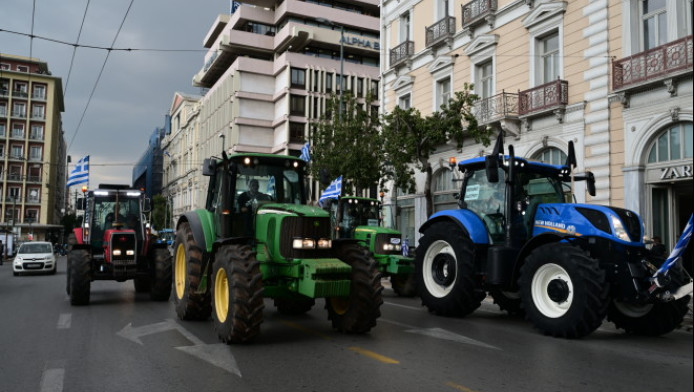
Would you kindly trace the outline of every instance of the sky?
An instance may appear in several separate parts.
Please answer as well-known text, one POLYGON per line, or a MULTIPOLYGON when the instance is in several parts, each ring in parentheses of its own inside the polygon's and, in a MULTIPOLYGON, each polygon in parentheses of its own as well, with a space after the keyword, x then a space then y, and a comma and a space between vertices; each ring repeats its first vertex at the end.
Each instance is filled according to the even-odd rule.
POLYGON ((95 187, 100 183, 132 184, 132 167, 146 150, 149 138, 155 128, 163 126, 175 92, 202 95, 201 89, 192 86, 192 78, 202 67, 207 50, 201 43, 218 15, 229 12, 230 4, 228 0, 1 0, 0 13, 0 53, 37 58, 46 62, 52 75, 61 78, 65 95, 65 110, 62 114, 63 128, 71 162, 68 172, 82 156, 90 155, 90 187, 95 187), (74 47, 74 44, 107 48, 156 49, 127 51, 74 47), (49 40, 63 41, 70 44, 60 44, 49 40), (35 38, 31 40, 32 26, 35 38))

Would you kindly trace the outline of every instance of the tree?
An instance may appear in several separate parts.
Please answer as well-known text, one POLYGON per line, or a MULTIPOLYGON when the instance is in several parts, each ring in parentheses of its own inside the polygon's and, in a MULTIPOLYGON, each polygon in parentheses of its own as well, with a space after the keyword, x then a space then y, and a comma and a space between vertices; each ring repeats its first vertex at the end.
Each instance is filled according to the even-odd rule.
POLYGON ((474 101, 478 98, 472 91, 472 85, 465 84, 464 89, 455 93, 453 98, 441 106, 439 110, 426 117, 422 117, 421 113, 416 109, 412 108, 405 110, 397 107, 390 113, 384 116, 382 128, 382 133, 385 153, 389 160, 392 170, 386 174, 395 181, 395 189, 404 189, 411 193, 416 192, 413 166, 425 174, 424 195, 426 203, 426 212, 428 217, 433 214, 433 195, 431 189, 433 170, 430 160, 431 154, 435 152, 438 147, 450 141, 455 141, 458 149, 462 150, 464 137, 471 138, 477 143, 482 143, 485 147, 490 144, 491 129, 484 127, 479 127, 476 119, 472 112, 474 101))
POLYGON ((315 125, 310 136, 310 143, 312 147, 310 173, 325 185, 331 180, 341 175, 343 176, 343 187, 348 191, 354 191, 358 193, 377 184, 381 177, 381 170, 383 158, 383 144, 379 129, 380 125, 377 114, 372 109, 373 98, 370 94, 362 101, 346 92, 343 96, 343 110, 340 117, 339 100, 334 94, 326 103, 326 112, 315 125))
POLYGON ((167 228, 168 220, 166 216, 164 216, 168 213, 166 206, 167 201, 165 197, 159 194, 153 196, 152 205, 152 223, 153 227, 159 230, 163 228, 167 228))

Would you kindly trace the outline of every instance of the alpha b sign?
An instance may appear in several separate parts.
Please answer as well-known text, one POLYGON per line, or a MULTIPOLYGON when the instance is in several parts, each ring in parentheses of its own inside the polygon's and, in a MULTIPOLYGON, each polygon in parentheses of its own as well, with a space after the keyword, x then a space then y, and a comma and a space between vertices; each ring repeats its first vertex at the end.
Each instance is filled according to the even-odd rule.
POLYGON ((342 42, 346 45, 357 46, 365 48, 372 49, 378 51, 380 50, 380 45, 379 41, 373 41, 356 37, 345 36, 342 42))

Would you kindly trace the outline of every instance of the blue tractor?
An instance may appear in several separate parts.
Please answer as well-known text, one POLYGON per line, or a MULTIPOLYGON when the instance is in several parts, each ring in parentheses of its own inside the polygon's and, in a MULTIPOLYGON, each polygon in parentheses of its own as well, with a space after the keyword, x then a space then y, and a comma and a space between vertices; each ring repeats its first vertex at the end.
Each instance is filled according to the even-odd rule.
POLYGON ((619 328, 646 335, 659 335, 670 332, 682 322, 692 290, 691 279, 679 262, 655 283, 653 277, 665 260, 652 257, 644 243, 644 226, 638 214, 622 208, 573 203, 572 187, 575 181, 585 181, 589 193, 595 196, 595 180, 592 173, 574 174, 575 154, 570 142, 567 165, 551 165, 515 157, 511 145, 507 155, 503 155, 503 146, 498 142, 494 154, 460 162, 457 167, 462 173, 462 185, 458 200, 459 209, 441 211, 431 216, 419 229, 422 234, 416 254, 415 272, 422 302, 433 313, 445 316, 465 316, 478 308, 489 293, 501 309, 513 314, 523 314, 543 334, 568 338, 584 337, 598 328, 606 317, 619 328))

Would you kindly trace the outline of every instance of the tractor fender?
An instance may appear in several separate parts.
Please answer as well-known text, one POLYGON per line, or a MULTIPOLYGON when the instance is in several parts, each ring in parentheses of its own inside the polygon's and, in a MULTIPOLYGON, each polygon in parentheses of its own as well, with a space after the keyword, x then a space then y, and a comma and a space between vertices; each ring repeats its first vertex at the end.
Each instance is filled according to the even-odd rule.
POLYGON ((215 240, 215 227, 212 213, 206 210, 196 210, 187 212, 179 218, 176 226, 178 231, 179 226, 184 222, 186 222, 190 225, 193 235, 196 244, 202 248, 207 254, 212 253, 215 240))
POLYGON ((216 253, 218 248, 225 245, 253 245, 253 238, 249 237, 229 237, 231 238, 226 238, 214 241, 212 245, 212 253, 216 253))
POLYGON ((452 222, 464 230, 475 244, 489 244, 489 236, 487 231, 481 218, 471 211, 464 209, 459 209, 457 210, 446 210, 435 213, 420 227, 419 232, 423 234, 431 225, 441 222, 452 222))

